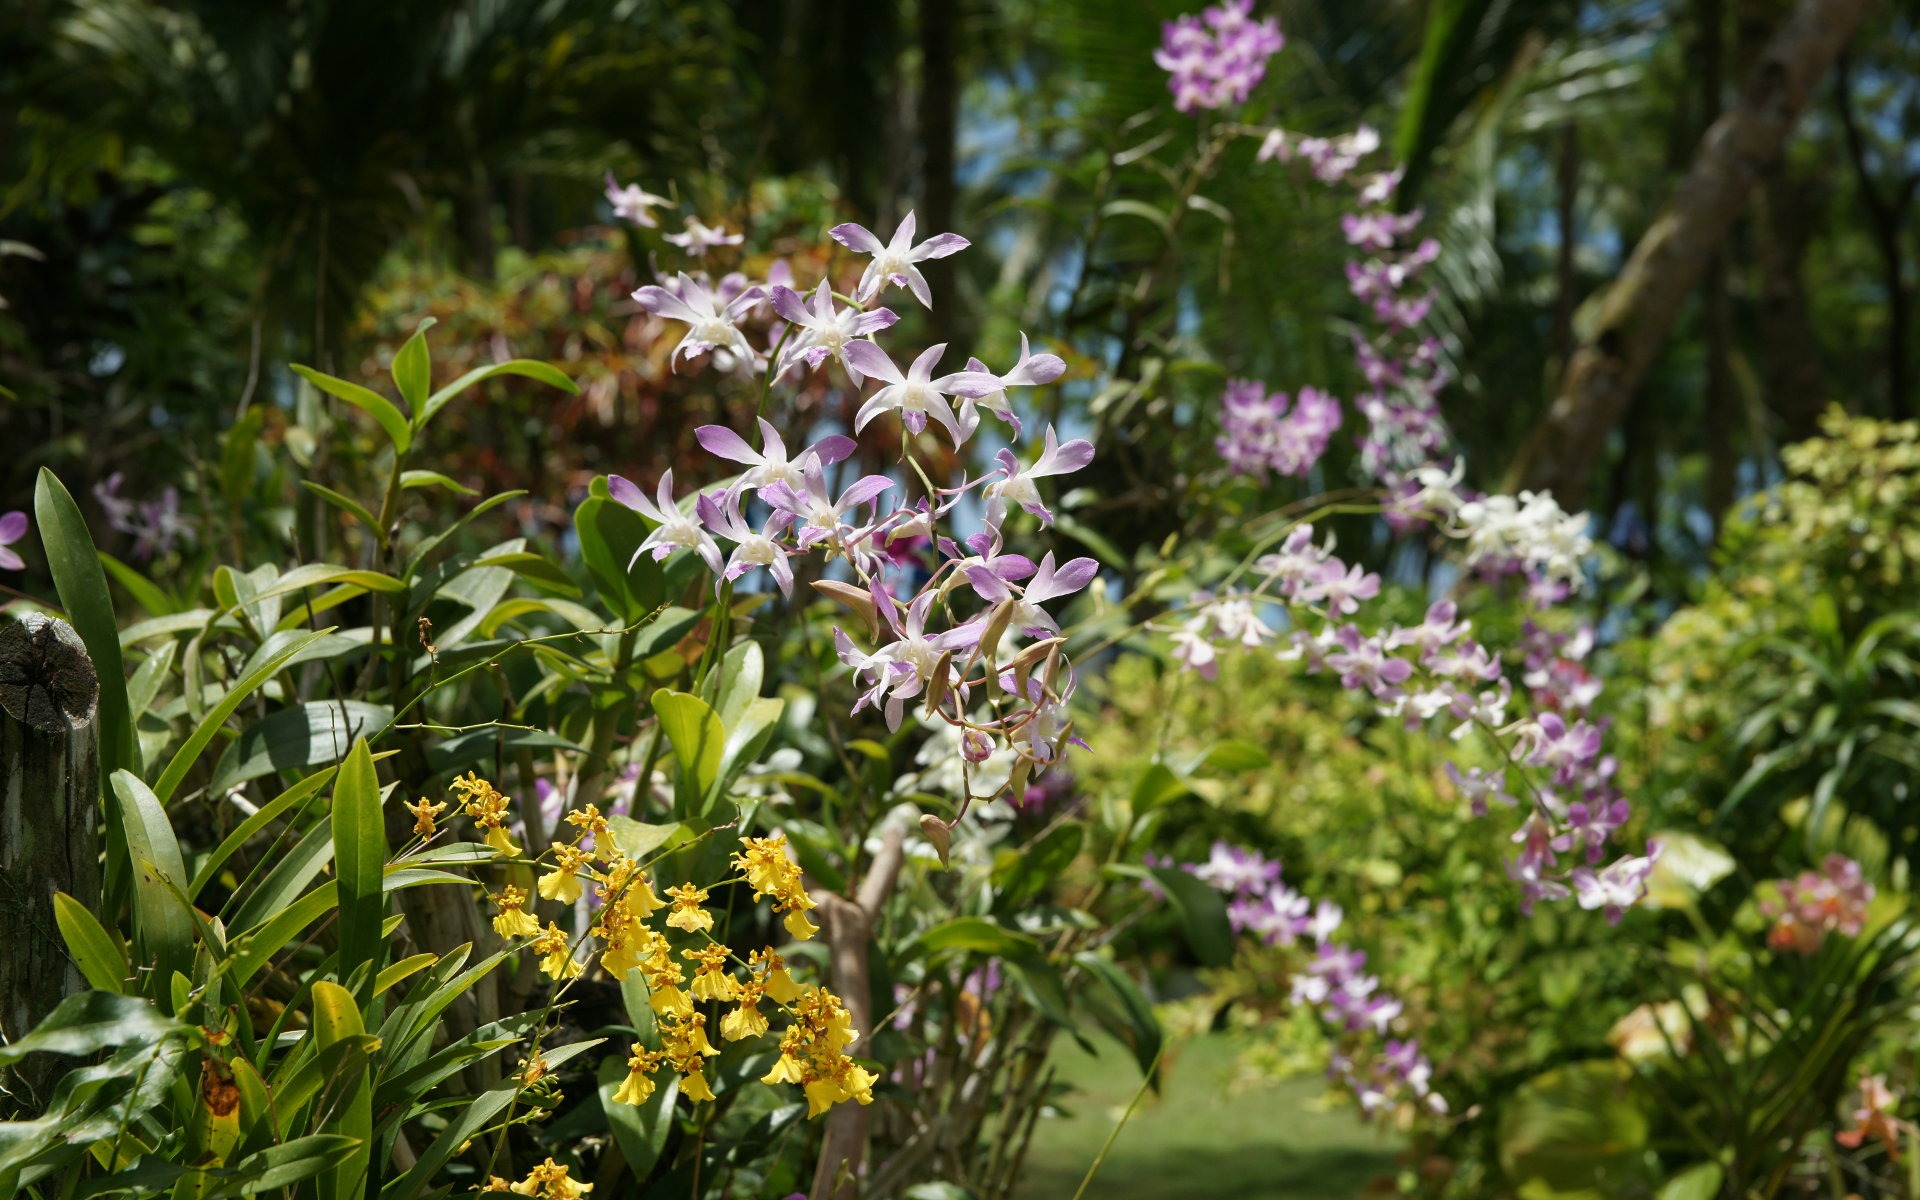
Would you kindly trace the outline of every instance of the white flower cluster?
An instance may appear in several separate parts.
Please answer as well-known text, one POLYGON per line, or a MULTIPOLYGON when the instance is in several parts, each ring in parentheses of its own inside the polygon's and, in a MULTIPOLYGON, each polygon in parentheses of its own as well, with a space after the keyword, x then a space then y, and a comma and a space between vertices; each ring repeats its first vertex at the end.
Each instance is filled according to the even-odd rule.
POLYGON ((1449 472, 1430 466, 1412 472, 1418 491, 1405 502, 1403 511, 1429 517, 1442 532, 1465 541, 1467 567, 1495 574, 1520 571, 1537 581, 1561 582, 1576 590, 1584 583, 1583 562, 1594 553, 1588 513, 1568 514, 1548 492, 1521 491, 1516 495, 1471 496, 1459 490, 1463 464, 1457 460, 1449 472))

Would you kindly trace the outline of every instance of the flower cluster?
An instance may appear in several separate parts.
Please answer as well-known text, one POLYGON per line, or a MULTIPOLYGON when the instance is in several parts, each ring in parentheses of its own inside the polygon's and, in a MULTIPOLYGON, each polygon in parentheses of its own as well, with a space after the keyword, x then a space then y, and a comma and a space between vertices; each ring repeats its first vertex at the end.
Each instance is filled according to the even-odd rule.
MULTIPOLYGON (((688 882, 665 888, 663 900, 646 872, 613 841, 606 816, 589 804, 567 812, 561 828, 572 827, 568 841, 555 840, 541 858, 547 865, 536 886, 539 897, 571 908, 587 897, 586 882, 593 884, 592 922, 585 938, 576 940, 555 921, 541 927, 526 889, 508 884, 494 894, 493 930, 507 941, 524 940, 544 974, 562 987, 587 973, 580 952, 597 944, 599 965, 616 983, 637 970, 648 989, 648 1005, 658 1019, 660 1047, 632 1046, 627 1075, 614 1099, 638 1105, 654 1092, 654 1075, 664 1066, 679 1075, 679 1092, 696 1101, 714 1099, 703 1064, 716 1053, 701 1003, 734 1006, 719 1017, 718 1031, 727 1042, 763 1037, 772 1027, 760 1004, 770 1000, 793 1019, 783 1036, 781 1062, 764 1082, 802 1083, 815 1116, 844 1099, 870 1104, 873 1078, 843 1053, 855 1037, 840 1001, 824 989, 797 984, 781 956, 768 947, 742 958, 713 937, 714 916, 705 906, 711 890, 688 882)), ((805 916, 815 907, 783 835, 743 838, 731 864, 756 901, 768 897, 792 938, 807 941, 819 931, 805 916)), ((509 800, 472 772, 452 785, 498 854, 518 856, 503 830, 509 800)), ((528 1178, 543 1188, 558 1178, 537 1172, 528 1178)))
POLYGON ((1583 563, 1594 553, 1588 513, 1567 514, 1549 493, 1524 491, 1515 496, 1502 495, 1476 496, 1459 489, 1464 465, 1457 459, 1449 471, 1433 465, 1414 469, 1394 508, 1401 516, 1432 521, 1438 530, 1463 542, 1464 566, 1487 579, 1509 574, 1523 574, 1548 599, 1558 599, 1557 588, 1578 589, 1584 581, 1583 563))
MULTIPOLYGON (((852 711, 875 708, 897 729, 910 703, 963 731, 962 757, 977 765, 1000 743, 1021 760, 1009 781, 1011 799, 1074 744, 1067 704, 1075 677, 1060 652, 1059 624, 1043 605, 1086 590, 1098 570, 1092 558, 1035 561, 1006 549, 1004 531, 1017 510, 1048 527, 1054 516, 1040 490, 1044 481, 1085 468, 1094 451, 1086 440, 1061 441, 1050 426, 1031 463, 1003 447, 992 456, 992 469, 941 487, 903 453, 906 479, 877 473, 830 483, 829 471, 857 449, 853 439, 834 433, 793 454, 770 421, 760 420, 758 448, 729 428, 707 425, 696 432, 705 450, 744 469, 728 487, 676 500, 671 472, 663 476, 652 498, 622 476, 610 478, 610 493, 653 525, 639 549, 661 560, 680 550, 694 551, 726 583, 763 571, 788 596, 797 580, 795 561, 818 556, 812 586, 861 616, 879 645, 868 651, 844 627, 833 630, 838 657, 854 674, 859 692, 852 711), (941 525, 969 497, 983 514, 980 527, 965 537, 941 525)), ((887 242, 857 224, 831 229, 833 239, 870 258, 849 300, 822 278, 807 296, 782 283, 755 284, 736 274, 716 285, 688 273, 634 292, 641 306, 688 326, 673 361, 713 351, 735 365, 769 362, 771 379, 838 366, 856 391, 877 384, 854 416, 855 435, 885 416, 896 416, 909 439, 936 425, 957 449, 970 441, 986 413, 1022 432, 1008 390, 1050 383, 1064 372, 1063 360, 1022 343, 1020 358, 1003 374, 972 357, 959 372, 937 373, 946 346, 927 347, 903 369, 872 337, 895 324, 895 314, 875 304, 891 288, 903 288, 924 306, 933 300, 918 263, 956 253, 969 243, 949 232, 920 241, 910 212, 887 242), (783 323, 764 352, 749 338, 745 323, 765 298, 783 323)))
MULTIPOLYGON (((497 791, 491 783, 470 772, 466 777, 456 779, 450 789, 461 798, 461 811, 475 822, 476 826, 483 831, 483 840, 501 856, 517 856, 521 850, 512 840, 504 825, 512 818, 509 812, 510 798, 497 791)), ((427 817, 421 817, 421 807, 409 807, 416 817, 416 829, 431 824, 431 815, 438 807, 429 809, 427 817)), ((424 797, 420 805, 426 806, 424 797)))
POLYGON ((1170 75, 1168 86, 1178 111, 1211 110, 1242 103, 1264 77, 1268 60, 1284 46, 1284 39, 1276 19, 1255 20, 1250 16, 1253 0, 1226 0, 1223 4, 1205 9, 1201 16, 1185 15, 1164 24, 1161 47, 1154 53, 1155 62, 1170 75))
POLYGON ((1412 471, 1450 458, 1454 438, 1440 411, 1437 397, 1449 381, 1437 340, 1420 332, 1431 308, 1431 296, 1411 290, 1423 271, 1438 258, 1439 246, 1433 238, 1414 239, 1423 215, 1418 210, 1401 214, 1393 209, 1401 171, 1364 171, 1361 164, 1381 146, 1378 133, 1367 126, 1335 138, 1304 137, 1279 128, 1269 132, 1256 158, 1304 162, 1320 182, 1352 186, 1356 207, 1342 217, 1342 232, 1356 255, 1346 265, 1349 288, 1370 318, 1353 337, 1354 358, 1368 387, 1354 402, 1369 422, 1369 432, 1360 442, 1362 470, 1391 489, 1405 487, 1412 471))
POLYGON ((1344 920, 1341 907, 1324 899, 1316 903, 1282 881, 1281 864, 1247 848, 1216 841, 1206 862, 1184 865, 1184 869, 1228 897, 1228 916, 1236 932, 1252 935, 1269 947, 1292 947, 1305 940, 1314 947, 1313 956, 1291 979, 1291 1002, 1313 1008, 1334 1031, 1339 1042, 1329 1064, 1329 1075, 1352 1091, 1366 1113, 1373 1114, 1409 1098, 1440 1114, 1447 1111, 1445 1099, 1431 1089, 1432 1067, 1414 1040, 1389 1040, 1376 1049, 1372 1042, 1386 1036, 1404 1004, 1382 988, 1378 977, 1366 972, 1367 954, 1332 940, 1344 920))
POLYGON ((1590 629, 1561 634, 1530 622, 1517 647, 1521 670, 1512 673, 1503 655, 1476 639, 1451 600, 1434 603, 1419 625, 1369 628, 1357 618, 1380 591, 1380 577, 1335 556, 1333 543, 1316 544, 1311 524, 1292 528, 1277 551, 1254 560, 1252 585, 1195 595, 1180 624, 1168 628, 1178 662, 1211 680, 1221 651, 1231 645, 1246 651, 1271 648, 1279 661, 1297 662, 1306 673, 1332 675, 1344 688, 1370 699, 1380 714, 1401 720, 1411 729, 1442 720, 1455 741, 1482 732, 1498 744, 1511 767, 1497 770, 1448 764, 1448 773, 1476 816, 1486 815, 1491 804, 1517 805, 1507 786, 1509 769, 1521 770, 1532 804, 1513 840, 1520 847, 1507 865, 1526 903, 1571 896, 1615 921, 1641 895, 1657 849, 1601 867, 1605 851, 1632 811, 1613 784, 1617 764, 1604 750, 1605 725, 1588 718, 1600 687, 1581 663, 1594 645, 1590 629), (1531 715, 1511 716, 1518 682, 1531 715))
POLYGON ((194 538, 197 524, 182 512, 178 490, 170 486, 164 489, 157 500, 135 502, 119 496, 124 474, 116 472, 94 486, 93 494, 112 528, 134 538, 133 554, 146 562, 171 554, 181 540, 194 538))
POLYGON ((557 1163, 549 1156, 544 1162, 532 1168, 523 1180, 511 1183, 496 1176, 490 1178, 481 1191, 507 1193, 550 1200, 577 1200, 592 1190, 593 1184, 580 1182, 569 1178, 569 1167, 557 1163))
POLYGON ((1820 871, 1804 871, 1797 878, 1772 881, 1774 894, 1759 901, 1759 912, 1773 922, 1768 935, 1768 946, 1808 956, 1817 952, 1830 934, 1836 933, 1849 938, 1857 936, 1863 927, 1867 909, 1876 894, 1874 886, 1865 880, 1859 863, 1836 852, 1826 856, 1820 871))
POLYGON ((1285 476, 1304 476, 1324 453, 1329 441, 1342 422, 1339 400, 1313 387, 1301 387, 1295 403, 1283 391, 1269 394, 1259 381, 1235 380, 1229 383, 1222 397, 1221 434, 1216 441, 1217 450, 1232 471, 1265 480, 1269 472, 1285 476))
POLYGON ((1852 1111, 1853 1128, 1837 1132, 1834 1139, 1842 1146, 1857 1150, 1870 1137, 1878 1140, 1886 1151, 1891 1162, 1899 1162, 1899 1147, 1902 1134, 1910 1139, 1920 1136, 1920 1127, 1895 1115, 1903 1097, 1888 1085, 1884 1075, 1871 1075, 1862 1077, 1859 1089, 1859 1104, 1852 1111))

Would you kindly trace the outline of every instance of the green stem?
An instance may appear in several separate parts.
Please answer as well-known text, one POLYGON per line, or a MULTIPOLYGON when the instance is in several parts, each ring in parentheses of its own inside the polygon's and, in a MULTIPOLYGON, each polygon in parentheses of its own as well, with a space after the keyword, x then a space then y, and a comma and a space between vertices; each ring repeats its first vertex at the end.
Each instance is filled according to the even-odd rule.
POLYGON ((1126 1109, 1115 1124, 1073 1196, 1072 1200, 1082 1200, 1093 1180, 1153 1079, 1165 1045, 1164 1041, 1150 1064, 1126 1109))

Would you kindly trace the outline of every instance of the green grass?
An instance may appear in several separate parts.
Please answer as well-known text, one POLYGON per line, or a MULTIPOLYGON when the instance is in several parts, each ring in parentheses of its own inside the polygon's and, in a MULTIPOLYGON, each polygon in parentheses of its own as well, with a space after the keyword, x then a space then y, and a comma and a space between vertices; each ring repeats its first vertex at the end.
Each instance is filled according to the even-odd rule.
MULTIPOLYGON (((1222 1034, 1184 1044, 1168 1068, 1161 1095, 1145 1095, 1085 1195, 1089 1200, 1348 1200, 1394 1169, 1395 1139, 1362 1123, 1350 1107, 1321 1111, 1314 1102, 1325 1090, 1318 1079, 1295 1080, 1228 1093, 1238 1042, 1222 1034)), ((1020 1200, 1069 1200, 1138 1086, 1139 1077, 1131 1058, 1119 1046, 1104 1041, 1096 1058, 1063 1037, 1053 1054, 1061 1076, 1079 1089, 1064 1102, 1071 1115, 1041 1118, 1016 1197, 1020 1200)))

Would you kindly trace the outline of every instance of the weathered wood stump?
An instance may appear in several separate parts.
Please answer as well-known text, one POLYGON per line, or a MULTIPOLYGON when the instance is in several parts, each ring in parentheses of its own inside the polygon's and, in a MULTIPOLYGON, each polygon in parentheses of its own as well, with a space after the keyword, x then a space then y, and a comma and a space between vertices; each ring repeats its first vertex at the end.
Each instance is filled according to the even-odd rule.
MULTIPOLYGON (((64 997, 86 986, 57 928, 52 901, 54 891, 64 891, 92 910, 100 904, 101 824, 96 751, 97 672, 78 634, 64 621, 32 614, 0 628, 0 1035, 11 1041, 30 1031, 64 997)), ((44 1103, 50 1081, 45 1072, 62 1065, 47 1055, 35 1055, 8 1082, 17 1102, 44 1103)))

